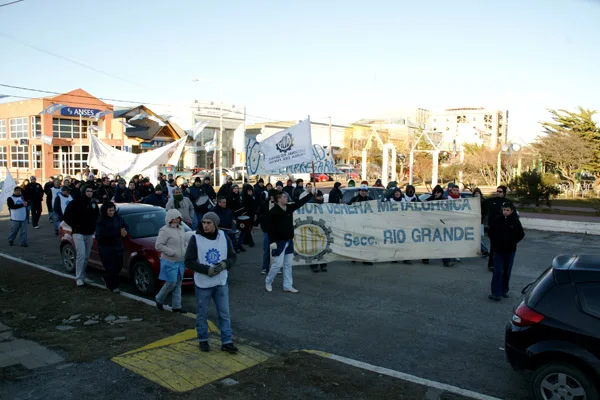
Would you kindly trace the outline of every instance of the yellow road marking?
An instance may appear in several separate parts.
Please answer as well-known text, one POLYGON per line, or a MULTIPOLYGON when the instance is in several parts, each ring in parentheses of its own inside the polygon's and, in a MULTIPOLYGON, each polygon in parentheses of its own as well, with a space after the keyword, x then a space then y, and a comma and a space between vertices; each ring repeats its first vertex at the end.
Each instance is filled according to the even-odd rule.
POLYGON ((168 389, 178 392, 185 392, 202 386, 258 364, 267 360, 271 355, 255 348, 240 344, 236 344, 240 351, 235 356, 220 350, 221 343, 219 339, 214 337, 210 338, 211 351, 207 353, 200 352, 195 329, 190 329, 115 357, 111 359, 118 364, 168 389))

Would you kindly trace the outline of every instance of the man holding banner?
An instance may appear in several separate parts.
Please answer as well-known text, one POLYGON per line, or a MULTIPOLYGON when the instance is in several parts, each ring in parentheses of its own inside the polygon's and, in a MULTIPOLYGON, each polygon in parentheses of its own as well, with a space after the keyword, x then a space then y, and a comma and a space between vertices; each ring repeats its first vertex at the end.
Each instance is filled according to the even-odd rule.
POLYGON ((294 224, 293 215, 294 211, 300 208, 312 199, 313 195, 309 193, 304 197, 293 204, 288 204, 287 195, 281 191, 276 194, 276 203, 267 214, 267 222, 268 236, 273 258, 273 262, 265 281, 265 288, 268 292, 272 292, 272 283, 279 271, 283 266, 283 290, 292 293, 296 293, 299 291, 293 287, 292 266, 292 261, 294 254, 294 224))

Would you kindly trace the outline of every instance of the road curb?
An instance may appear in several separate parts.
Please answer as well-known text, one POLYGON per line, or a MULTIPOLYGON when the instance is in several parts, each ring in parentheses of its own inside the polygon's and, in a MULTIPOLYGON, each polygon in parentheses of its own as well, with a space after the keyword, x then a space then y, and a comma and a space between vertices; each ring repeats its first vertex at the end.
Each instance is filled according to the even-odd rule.
POLYGON ((302 351, 340 362, 351 366, 388 376, 444 391, 478 400, 502 400, 502 399, 490 396, 469 390, 435 381, 430 380, 393 370, 366 363, 360 361, 337 355, 316 350, 302 350, 302 351))
POLYGON ((547 219, 521 217, 520 220, 525 229, 530 229, 544 231, 572 233, 594 235, 600 235, 600 223, 585 222, 547 219))

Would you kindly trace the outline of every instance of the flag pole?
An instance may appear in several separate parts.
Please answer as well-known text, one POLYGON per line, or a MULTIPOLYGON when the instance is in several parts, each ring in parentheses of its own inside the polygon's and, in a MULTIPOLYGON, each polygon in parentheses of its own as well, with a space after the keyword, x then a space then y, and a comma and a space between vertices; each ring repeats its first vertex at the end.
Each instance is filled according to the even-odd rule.
MULTIPOLYGON (((317 178, 315 172, 314 159, 312 162, 312 175, 314 178, 314 183, 313 188, 315 189, 315 193, 316 193, 317 183, 317 178)), ((311 132, 310 127, 310 115, 308 115, 309 128, 309 132, 311 132)), ((312 143, 312 137, 311 139, 311 145, 312 143)), ((310 150, 312 151, 314 148, 310 150)), ((310 183, 310 178, 309 181, 310 183)))

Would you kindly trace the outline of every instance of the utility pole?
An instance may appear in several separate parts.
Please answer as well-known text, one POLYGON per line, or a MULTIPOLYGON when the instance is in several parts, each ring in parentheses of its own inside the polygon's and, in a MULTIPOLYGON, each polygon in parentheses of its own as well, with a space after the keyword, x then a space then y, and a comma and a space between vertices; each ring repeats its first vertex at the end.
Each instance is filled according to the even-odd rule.
POLYGON ((329 147, 330 155, 333 156, 332 149, 331 151, 332 143, 332 120, 330 115, 329 118, 329 147))
POLYGON ((219 165, 219 186, 222 186, 222 164, 223 160, 222 155, 223 147, 222 143, 223 137, 223 103, 221 100, 220 107, 220 120, 219 141, 218 139, 219 145, 218 153, 219 159, 218 161, 219 165))

